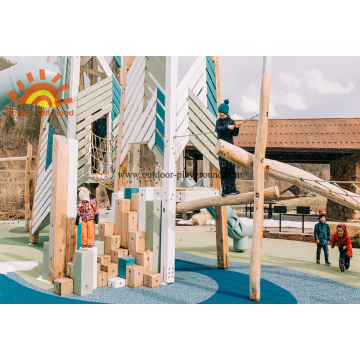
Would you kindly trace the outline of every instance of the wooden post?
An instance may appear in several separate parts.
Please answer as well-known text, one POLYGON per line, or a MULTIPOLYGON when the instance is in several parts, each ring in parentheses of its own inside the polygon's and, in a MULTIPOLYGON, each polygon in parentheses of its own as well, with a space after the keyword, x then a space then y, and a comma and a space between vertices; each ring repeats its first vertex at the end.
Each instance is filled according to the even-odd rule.
MULTIPOLYGON (((228 240, 227 219, 226 206, 221 206, 219 207, 215 207, 215 213, 216 235, 217 258, 218 268, 229 268, 229 253, 228 240)), ((215 67, 216 82, 217 102, 217 108, 221 103, 220 81, 219 60, 219 56, 214 56, 212 57, 215 67)), ((221 188, 219 172, 213 165, 212 168, 212 172, 218 176, 213 179, 213 184, 214 188, 218 189, 221 194, 221 188)))
POLYGON ((271 74, 271 57, 264 57, 260 99, 259 116, 256 141, 253 167, 254 181, 254 205, 253 228, 253 237, 251 250, 250 267, 250 300, 255 301, 260 301, 260 286, 261 264, 261 254, 263 233, 264 201, 264 183, 265 155, 267 142, 268 122, 268 116, 270 96, 271 74))
POLYGON ((120 175, 120 170, 121 172, 120 165, 121 165, 120 161, 122 145, 123 127, 124 117, 125 103, 126 89, 127 79, 127 75, 129 67, 129 56, 124 56, 122 60, 121 79, 122 79, 121 88, 120 110, 119 117, 118 133, 117 142, 116 156, 115 167, 114 192, 118 192, 120 188, 120 183, 122 179, 120 175))
MULTIPOLYGON (((175 229, 176 207, 176 177, 165 176, 162 180, 162 209, 161 232, 161 271, 162 281, 166 283, 173 283, 175 280, 175 229)), ((164 155, 164 166, 163 173, 166 175, 176 173, 176 163, 174 138, 176 131, 176 106, 177 94, 178 72, 178 57, 174 56, 166 56, 166 72, 165 77, 166 81, 165 90, 165 122, 164 155)))
POLYGON ((27 151, 26 167, 25 174, 25 232, 29 232, 30 230, 30 220, 31 216, 30 211, 30 180, 31 174, 32 152, 32 145, 28 142, 27 151))
POLYGON ((29 240, 30 243, 38 243, 39 235, 39 233, 33 234, 32 231, 32 225, 34 214, 35 201, 36 199, 35 198, 37 183, 39 167, 40 159, 41 145, 43 132, 44 130, 44 120, 45 116, 41 114, 40 128, 39 135, 39 139, 37 152, 36 163, 35 173, 34 182, 34 190, 33 203, 32 210, 33 208, 31 219, 30 233, 29 240))
POLYGON ((50 220, 49 245, 49 281, 54 282, 54 280, 65 276, 66 268, 66 247, 67 225, 68 186, 69 156, 69 145, 67 140, 64 136, 54 135, 53 140, 52 174, 51 185, 51 197, 50 220))
MULTIPOLYGON (((77 233, 78 229, 76 225, 75 224, 76 218, 72 217, 68 217, 67 220, 67 231, 66 244, 66 248, 65 263, 74 262, 75 256, 75 252, 77 249, 77 233)), ((69 275, 68 273, 67 276, 69 275)))

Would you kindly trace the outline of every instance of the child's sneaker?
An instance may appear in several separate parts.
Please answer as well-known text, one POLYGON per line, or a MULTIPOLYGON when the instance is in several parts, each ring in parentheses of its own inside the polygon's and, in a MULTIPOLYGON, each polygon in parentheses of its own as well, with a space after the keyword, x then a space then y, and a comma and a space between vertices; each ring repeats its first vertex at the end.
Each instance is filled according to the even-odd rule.
POLYGON ((238 195, 240 192, 237 190, 233 190, 235 191, 232 191, 230 195, 238 195))
POLYGON ((325 264, 328 266, 332 265, 331 264, 331 263, 327 261, 325 264))
POLYGON ((87 247, 86 245, 82 245, 83 250, 84 248, 88 248, 87 247))
POLYGON ((320 260, 316 260, 316 263, 319 264, 320 264, 320 260))
POLYGON ((340 263, 339 266, 341 271, 344 272, 345 268, 343 263, 340 263))
POLYGON ((94 246, 92 245, 88 245, 88 248, 92 248, 94 246))
POLYGON ((225 197, 229 195, 228 193, 222 192, 221 195, 223 197, 225 197))

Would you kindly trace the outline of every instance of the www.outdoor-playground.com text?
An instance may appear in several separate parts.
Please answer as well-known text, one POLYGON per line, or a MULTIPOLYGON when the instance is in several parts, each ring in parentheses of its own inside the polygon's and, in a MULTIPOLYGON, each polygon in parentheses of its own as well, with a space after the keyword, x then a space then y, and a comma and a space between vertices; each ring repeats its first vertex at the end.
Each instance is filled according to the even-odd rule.
MULTIPOLYGON (((179 180, 183 178, 193 177, 193 173, 169 173, 161 172, 157 172, 127 173, 120 173, 119 176, 123 178, 127 178, 131 179, 132 178, 137 179, 141 178, 144 179, 148 179, 171 178, 175 178, 179 180)), ((212 179, 215 178, 219 178, 221 177, 219 173, 198 173, 197 176, 198 179, 203 178, 208 178, 212 179)), ((240 179, 242 178, 242 174, 240 173, 236 173, 236 178, 240 179)))

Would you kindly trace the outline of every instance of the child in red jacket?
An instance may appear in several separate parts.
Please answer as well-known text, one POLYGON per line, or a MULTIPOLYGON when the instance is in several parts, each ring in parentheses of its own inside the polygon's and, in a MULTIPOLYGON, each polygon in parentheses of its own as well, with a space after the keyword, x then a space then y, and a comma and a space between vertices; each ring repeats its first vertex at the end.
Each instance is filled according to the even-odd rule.
POLYGON ((331 248, 334 248, 335 245, 337 245, 339 249, 340 254, 339 259, 339 266, 341 271, 348 270, 350 266, 350 259, 353 255, 351 242, 345 226, 344 224, 338 224, 336 228, 336 232, 334 234, 332 238, 331 244, 331 248))
POLYGON ((99 210, 94 196, 91 196, 89 190, 83 187, 79 188, 79 193, 80 205, 78 209, 75 225, 79 225, 80 217, 82 220, 82 224, 81 239, 83 248, 91 248, 94 246, 95 232, 95 224, 98 224, 99 220, 99 210))

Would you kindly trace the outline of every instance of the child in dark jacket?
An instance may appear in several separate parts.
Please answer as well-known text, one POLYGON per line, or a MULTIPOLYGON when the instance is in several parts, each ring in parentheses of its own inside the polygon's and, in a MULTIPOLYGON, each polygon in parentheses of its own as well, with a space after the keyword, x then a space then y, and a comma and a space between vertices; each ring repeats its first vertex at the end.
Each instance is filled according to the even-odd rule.
MULTIPOLYGON (((229 100, 226 99, 218 108, 219 118, 216 122, 216 126, 215 130, 217 133, 217 138, 228 142, 234 145, 233 136, 238 136, 239 132, 239 127, 235 123, 233 119, 228 115, 229 111, 229 100)), ((221 196, 225 197, 226 196, 232 194, 239 194, 239 190, 236 190, 235 182, 236 178, 235 169, 235 164, 219 156, 220 175, 221 177, 222 192, 221 196)))
POLYGON ((334 248, 335 244, 339 249, 339 266, 341 271, 348 270, 350 266, 350 259, 353 255, 351 241, 344 224, 338 224, 336 228, 336 232, 334 234, 332 238, 331 244, 331 248, 334 248))
POLYGON ((329 266, 331 264, 329 261, 329 257, 328 244, 330 244, 330 228, 328 224, 326 222, 326 214, 321 210, 319 210, 318 213, 319 222, 315 225, 314 230, 314 234, 315 240, 317 244, 316 263, 320 265, 320 259, 321 249, 323 249, 325 257, 325 264, 329 266))

